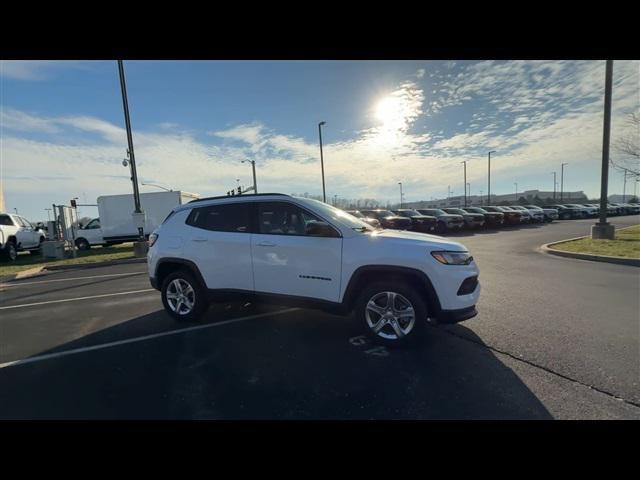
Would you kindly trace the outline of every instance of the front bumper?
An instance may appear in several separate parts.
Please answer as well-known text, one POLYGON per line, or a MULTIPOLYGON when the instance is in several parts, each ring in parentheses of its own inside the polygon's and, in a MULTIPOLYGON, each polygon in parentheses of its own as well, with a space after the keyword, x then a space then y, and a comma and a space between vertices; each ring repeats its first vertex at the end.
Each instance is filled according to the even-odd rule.
POLYGON ((465 308, 453 310, 441 310, 439 314, 435 319, 437 323, 442 324, 452 324, 467 320, 476 316, 478 312, 475 305, 465 308))

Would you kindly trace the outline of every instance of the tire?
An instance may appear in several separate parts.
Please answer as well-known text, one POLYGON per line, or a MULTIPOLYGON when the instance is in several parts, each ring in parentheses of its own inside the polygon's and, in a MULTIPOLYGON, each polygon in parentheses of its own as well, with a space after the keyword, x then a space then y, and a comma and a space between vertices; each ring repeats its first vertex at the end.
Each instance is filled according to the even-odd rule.
POLYGON ((401 281, 378 281, 366 287, 357 299, 355 307, 355 314, 357 321, 361 323, 367 334, 374 342, 389 346, 402 346, 416 343, 423 336, 427 321, 428 309, 425 301, 415 288, 401 281), (404 313, 408 307, 412 308, 414 313, 412 319, 407 314, 399 317, 393 315, 394 310, 388 310, 390 298, 395 300, 393 305, 398 313, 404 313), (376 333, 375 328, 380 328, 376 333), (381 326, 380 321, 384 322, 381 326))
POLYGON ((438 222, 436 228, 436 233, 441 234, 443 234, 447 232, 447 228, 445 224, 442 222, 438 222))
POLYGON ((79 250, 84 251, 90 250, 91 246, 89 242, 86 239, 82 238, 78 238, 80 239, 76 239, 76 245, 79 250))
POLYGON ((18 253, 17 255, 17 250, 14 242, 13 241, 9 241, 5 246, 4 251, 3 249, 2 255, 3 259, 9 262, 13 262, 17 259, 18 253))
POLYGON ((168 275, 164 280, 161 289, 162 302, 165 309, 170 316, 175 320, 179 322, 190 322, 197 321, 208 308, 208 302, 205 288, 188 270, 178 270, 168 275), (171 299, 172 296, 180 295, 180 288, 182 291, 182 295, 180 299, 171 299))

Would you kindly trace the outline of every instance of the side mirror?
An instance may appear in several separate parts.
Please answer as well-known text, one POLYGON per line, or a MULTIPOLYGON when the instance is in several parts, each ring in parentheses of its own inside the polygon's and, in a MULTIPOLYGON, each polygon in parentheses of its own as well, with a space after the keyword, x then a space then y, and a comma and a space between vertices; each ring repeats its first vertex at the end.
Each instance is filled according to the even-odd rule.
POLYGON ((311 236, 332 237, 336 237, 337 235, 333 227, 328 224, 329 223, 323 222, 314 221, 307 224, 305 228, 305 234, 311 236))

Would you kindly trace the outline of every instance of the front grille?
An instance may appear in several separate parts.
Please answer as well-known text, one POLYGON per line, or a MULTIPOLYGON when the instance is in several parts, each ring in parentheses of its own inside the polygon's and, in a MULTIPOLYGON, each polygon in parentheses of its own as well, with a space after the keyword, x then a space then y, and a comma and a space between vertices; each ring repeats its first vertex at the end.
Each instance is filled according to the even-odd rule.
POLYGON ((478 276, 469 277, 463 281, 456 295, 466 295, 470 294, 474 292, 478 284, 478 276))

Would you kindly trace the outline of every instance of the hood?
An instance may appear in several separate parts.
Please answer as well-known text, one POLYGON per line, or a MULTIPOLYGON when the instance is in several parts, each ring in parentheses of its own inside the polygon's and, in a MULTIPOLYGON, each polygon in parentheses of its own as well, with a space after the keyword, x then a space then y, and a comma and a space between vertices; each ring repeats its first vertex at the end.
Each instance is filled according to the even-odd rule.
POLYGON ((379 239, 398 241, 405 241, 415 243, 423 243, 428 246, 445 250, 458 251, 467 251, 467 249, 464 245, 449 239, 440 236, 416 232, 393 230, 380 230, 382 231, 370 233, 370 235, 379 239))
POLYGON ((484 217, 484 214, 478 213, 470 213, 472 212, 464 214, 464 216, 477 217, 484 217))
POLYGON ((435 220, 435 217, 426 215, 417 215, 409 217, 412 219, 421 220, 435 220))
POLYGON ((456 220, 463 220, 463 216, 462 215, 454 214, 444 214, 437 217, 440 218, 446 218, 456 220))

